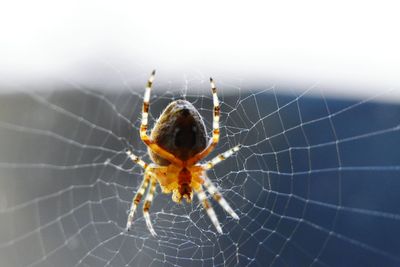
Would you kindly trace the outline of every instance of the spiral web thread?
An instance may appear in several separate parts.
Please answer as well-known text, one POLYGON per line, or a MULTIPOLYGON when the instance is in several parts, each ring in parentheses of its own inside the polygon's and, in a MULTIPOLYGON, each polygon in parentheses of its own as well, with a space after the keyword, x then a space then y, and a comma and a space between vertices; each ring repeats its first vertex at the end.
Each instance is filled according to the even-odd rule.
MULTIPOLYGON (((400 242, 397 237, 400 231, 399 189, 400 158, 398 153, 400 105, 379 102, 380 96, 392 94, 389 89, 369 98, 354 100, 329 99, 318 85, 300 90, 282 90, 279 86, 260 86, 251 90, 222 81, 218 83, 221 102, 221 140, 210 158, 240 143, 244 145, 239 152, 207 173, 240 217, 239 222, 226 215, 216 202, 211 201, 221 222, 223 235, 217 233, 200 203, 178 205, 172 202, 170 195, 162 195, 158 187, 150 214, 157 236, 153 237, 146 227, 140 205, 131 230, 127 234, 124 229, 131 200, 142 180, 143 170, 128 159, 123 150, 128 147, 149 163, 145 145, 139 139, 139 117, 144 89, 130 86, 128 81, 121 80, 120 88, 109 90, 90 88, 68 81, 62 83, 65 90, 43 91, 30 89, 23 85, 13 85, 18 94, 1 96, 0 229, 0 253, 3 266, 277 266, 322 266, 375 264, 394 266, 400 264, 400 242)), ((204 117, 208 130, 212 128, 212 95, 208 91, 207 79, 185 80, 184 88, 177 93, 171 83, 155 83, 150 108, 150 128, 162 110, 171 100, 183 97, 191 101, 204 117)), ((137 78, 146 81, 146 75, 137 78)))

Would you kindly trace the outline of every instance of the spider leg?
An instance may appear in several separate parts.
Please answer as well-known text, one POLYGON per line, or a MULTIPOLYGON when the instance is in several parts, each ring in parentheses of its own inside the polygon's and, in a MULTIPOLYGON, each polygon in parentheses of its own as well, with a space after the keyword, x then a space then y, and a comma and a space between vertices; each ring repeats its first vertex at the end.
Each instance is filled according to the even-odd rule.
POLYGON ((220 112, 220 108, 219 101, 217 93, 217 89, 214 82, 212 78, 210 78, 210 82, 212 91, 213 99, 213 125, 212 144, 213 144, 212 149, 218 143, 219 139, 220 132, 219 127, 220 112))
POLYGON ((210 203, 207 199, 206 195, 201 186, 196 192, 199 200, 202 204, 208 215, 218 232, 218 233, 222 234, 222 229, 219 222, 215 212, 210 203))
POLYGON ((205 176, 203 177, 204 181, 204 185, 207 190, 212 196, 227 213, 232 217, 237 220, 239 220, 239 217, 231 207, 228 203, 223 197, 216 187, 207 176, 205 176))
POLYGON ((147 227, 152 235, 155 236, 157 235, 154 229, 150 219, 149 210, 154 197, 155 189, 156 189, 157 181, 155 178, 151 178, 151 184, 148 193, 147 193, 145 202, 143 208, 143 212, 147 227))
POLYGON ((213 127, 212 138, 209 143, 207 147, 202 151, 197 154, 188 161, 188 165, 192 165, 208 155, 215 147, 219 141, 220 133, 219 125, 220 113, 220 106, 218 97, 217 93, 217 89, 214 82, 212 78, 210 78, 210 82, 212 91, 213 99, 213 127))
POLYGON ((136 210, 138 205, 140 202, 145 191, 148 186, 150 179, 150 177, 146 172, 143 180, 138 190, 133 199, 127 221, 126 230, 129 231, 131 227, 133 220, 134 214, 136 210))
POLYGON ((146 169, 148 165, 148 164, 141 159, 130 151, 131 150, 126 150, 126 154, 130 157, 131 160, 139 165, 144 169, 146 169))
POLYGON ((212 168, 217 164, 233 155, 236 152, 241 148, 241 146, 240 144, 218 155, 211 160, 206 162, 207 163, 202 164, 205 170, 208 170, 212 168))
POLYGON ((147 133, 148 125, 148 121, 150 102, 150 96, 153 80, 154 82, 155 70, 153 70, 152 74, 148 80, 145 92, 142 110, 142 117, 140 129, 140 136, 143 142, 153 151, 162 157, 178 165, 182 165, 182 161, 169 152, 164 149, 151 140, 147 133))

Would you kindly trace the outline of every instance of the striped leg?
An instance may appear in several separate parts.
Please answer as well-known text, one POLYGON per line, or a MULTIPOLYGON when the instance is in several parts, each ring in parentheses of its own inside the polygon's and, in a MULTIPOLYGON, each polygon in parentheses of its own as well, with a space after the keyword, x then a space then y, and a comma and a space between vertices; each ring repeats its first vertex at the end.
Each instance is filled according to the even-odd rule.
POLYGON ((218 233, 222 234, 222 229, 220 225, 217 217, 215 212, 207 198, 203 189, 200 186, 200 189, 196 191, 199 200, 202 204, 208 215, 218 232, 218 233))
POLYGON ((133 154, 130 150, 126 150, 126 154, 130 157, 131 160, 139 165, 144 169, 146 169, 148 165, 148 164, 141 159, 137 156, 133 154))
POLYGON ((170 153, 159 146, 151 140, 147 133, 148 125, 148 121, 150 102, 150 96, 153 80, 154 82, 155 71, 154 69, 147 83, 147 85, 145 91, 144 100, 142 110, 142 119, 140 129, 140 136, 143 142, 153 151, 157 154, 173 163, 178 164, 182 164, 182 161, 177 158, 171 153, 170 153))
POLYGON ((207 190, 212 196, 227 213, 232 217, 237 220, 239 220, 239 218, 238 216, 228 203, 223 197, 216 187, 207 176, 205 176, 203 177, 204 181, 204 186, 205 186, 207 190))
POLYGON ((212 91, 213 99, 213 127, 212 138, 210 142, 206 148, 191 159, 188 161, 188 165, 192 165, 208 155, 215 147, 219 141, 220 133, 219 125, 220 115, 220 106, 218 97, 217 93, 217 89, 214 82, 212 78, 210 78, 211 87, 212 91))
POLYGON ((148 115, 150 104, 150 96, 151 92, 152 84, 154 80, 155 73, 154 69, 147 83, 147 85, 145 91, 144 100, 142 110, 142 118, 140 130, 140 135, 142 139, 146 142, 145 140, 150 140, 147 134, 148 122, 148 115))
POLYGON ((203 164, 204 168, 204 169, 208 170, 212 168, 217 164, 233 155, 236 152, 241 148, 241 146, 240 144, 220 154, 211 160, 203 164))
POLYGON ((146 174, 145 175, 141 185, 140 186, 138 191, 133 198, 130 210, 127 221, 126 230, 129 231, 131 227, 133 220, 134 214, 137 208, 137 207, 140 202, 145 191, 148 186, 150 178, 150 176, 146 174))
POLYGON ((149 214, 149 210, 151 206, 151 204, 153 200, 157 182, 158 181, 154 178, 152 178, 151 181, 151 185, 149 190, 146 196, 146 199, 143 208, 143 212, 146 223, 147 226, 150 232, 153 236, 156 236, 156 233, 151 222, 150 216, 149 214))
POLYGON ((220 108, 219 101, 217 93, 217 89, 214 82, 212 78, 210 78, 211 87, 212 91, 213 99, 213 104, 214 108, 213 109, 213 126, 212 143, 214 148, 217 143, 218 143, 219 139, 220 132, 219 127, 220 112, 220 108))

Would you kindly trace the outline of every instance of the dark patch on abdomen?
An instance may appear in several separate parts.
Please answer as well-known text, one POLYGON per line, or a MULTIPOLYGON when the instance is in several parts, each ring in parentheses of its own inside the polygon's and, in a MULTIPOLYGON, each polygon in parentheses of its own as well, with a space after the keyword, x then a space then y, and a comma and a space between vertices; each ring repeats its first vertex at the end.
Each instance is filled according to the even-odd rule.
POLYGON ((178 148, 186 149, 190 149, 194 147, 196 143, 196 134, 194 130, 193 129, 179 128, 175 136, 175 146, 178 148))

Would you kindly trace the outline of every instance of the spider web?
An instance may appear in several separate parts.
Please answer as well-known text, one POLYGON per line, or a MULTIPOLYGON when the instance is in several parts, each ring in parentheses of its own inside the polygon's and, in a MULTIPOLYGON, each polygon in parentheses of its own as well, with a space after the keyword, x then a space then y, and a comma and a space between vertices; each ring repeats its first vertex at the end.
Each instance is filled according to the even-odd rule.
MULTIPOLYGON (((30 85, 7 85, 19 93, 1 96, 0 110, 0 256, 3 266, 285 266, 305 266, 370 265, 391 266, 400 265, 400 230, 399 189, 400 155, 398 151, 400 105, 379 102, 381 95, 388 97, 393 93, 388 90, 371 97, 353 100, 343 100, 325 96, 323 88, 317 85, 304 88, 284 88, 278 85, 246 87, 246 83, 229 83, 217 78, 221 103, 221 139, 213 156, 240 143, 244 146, 238 153, 209 171, 210 177, 241 219, 236 222, 212 201, 224 233, 218 234, 199 203, 177 205, 158 188, 150 214, 158 236, 153 238, 147 229, 140 208, 129 233, 124 230, 131 201, 142 179, 143 170, 129 160, 123 150, 128 147, 149 162, 145 147, 139 138, 140 112, 144 88, 121 78, 120 84, 92 87, 68 81, 37 87, 30 85)), ((208 130, 212 125, 212 100, 207 79, 197 77, 177 86, 170 82, 156 82, 151 101, 151 125, 170 100, 184 97, 193 103, 204 117, 208 130)), ((134 78, 144 84, 148 76, 144 74, 134 78)))

